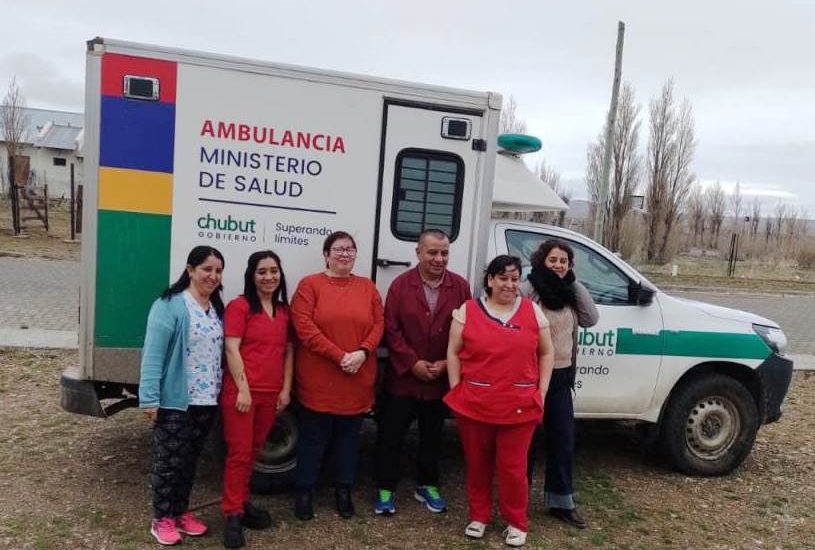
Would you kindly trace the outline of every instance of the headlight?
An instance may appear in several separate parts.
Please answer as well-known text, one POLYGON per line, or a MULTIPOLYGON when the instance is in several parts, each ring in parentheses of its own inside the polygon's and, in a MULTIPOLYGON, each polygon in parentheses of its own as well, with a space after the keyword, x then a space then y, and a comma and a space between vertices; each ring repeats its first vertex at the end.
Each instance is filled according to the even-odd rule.
POLYGON ((778 328, 755 324, 753 324, 753 328, 756 333, 765 343, 773 351, 779 354, 784 354, 787 346, 787 340, 782 330, 778 328))

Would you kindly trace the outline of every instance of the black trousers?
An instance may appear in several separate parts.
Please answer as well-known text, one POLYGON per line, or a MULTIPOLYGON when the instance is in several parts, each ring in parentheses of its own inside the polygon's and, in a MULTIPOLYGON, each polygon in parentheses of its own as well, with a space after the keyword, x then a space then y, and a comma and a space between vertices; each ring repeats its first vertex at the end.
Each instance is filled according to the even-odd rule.
MULTIPOLYGON (((554 369, 545 400, 543 427, 543 438, 546 451, 546 463, 544 488, 546 500, 550 506, 566 508, 572 508, 574 444, 574 416, 572 390, 572 369, 554 369)), ((535 437, 530 447, 528 458, 528 476, 531 481, 539 438, 535 437)))
POLYGON ((295 476, 295 487, 300 490, 311 490, 316 484, 321 464, 330 445, 334 453, 334 484, 338 487, 352 487, 355 481, 358 461, 361 430, 364 414, 340 415, 315 411, 302 406, 298 412, 297 470, 295 476))
POLYGON ((177 517, 187 511, 198 460, 216 414, 217 406, 190 406, 187 411, 159 408, 153 431, 153 459, 151 476, 153 512, 154 518, 177 517))
POLYGON ((447 413, 447 406, 440 400, 422 400, 395 396, 386 394, 378 414, 378 431, 375 462, 375 476, 377 487, 394 491, 400 478, 400 463, 404 438, 413 421, 418 419, 419 445, 417 460, 416 479, 417 485, 439 485, 439 465, 442 429, 447 413))

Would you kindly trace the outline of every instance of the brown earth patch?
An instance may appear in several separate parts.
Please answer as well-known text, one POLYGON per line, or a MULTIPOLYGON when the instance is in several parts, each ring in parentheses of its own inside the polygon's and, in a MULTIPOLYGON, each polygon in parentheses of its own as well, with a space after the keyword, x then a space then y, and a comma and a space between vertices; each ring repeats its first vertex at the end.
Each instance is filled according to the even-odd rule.
MULTIPOLYGON (((629 428, 613 423, 581 423, 578 437, 577 488, 582 510, 592 526, 583 532, 556 523, 545 513, 540 500, 542 463, 538 465, 531 504, 531 531, 527 548, 703 548, 718 549, 809 548, 815 537, 815 375, 796 373, 782 420, 761 429, 754 451, 734 474, 719 478, 691 478, 670 471, 662 461, 645 454, 629 428)), ((156 547, 149 534, 149 424, 137 410, 128 410, 106 420, 70 415, 59 408, 59 375, 65 367, 78 361, 76 352, 0 349, 0 547, 19 549, 132 549, 156 547)), ((390 518, 375 517, 370 508, 370 458, 373 442, 373 423, 366 423, 359 485, 355 491, 358 516, 345 522, 333 513, 331 489, 324 487, 317 492, 317 520, 303 523, 293 519, 290 495, 259 495, 255 501, 270 509, 276 522, 274 530, 249 533, 247 548, 504 548, 497 517, 483 542, 466 541, 462 534, 466 519, 462 462, 452 421, 446 428, 443 463, 445 482, 443 489, 452 506, 447 514, 431 515, 412 500, 409 479, 399 487, 396 515, 390 518)), ((202 461, 193 499, 195 504, 212 502, 219 497, 220 469, 214 451, 208 451, 202 461)), ((210 536, 185 540, 184 548, 221 549, 222 524, 217 506, 209 505, 199 512, 213 526, 210 536)), ((415 453, 414 433, 406 447, 406 468, 415 453)))

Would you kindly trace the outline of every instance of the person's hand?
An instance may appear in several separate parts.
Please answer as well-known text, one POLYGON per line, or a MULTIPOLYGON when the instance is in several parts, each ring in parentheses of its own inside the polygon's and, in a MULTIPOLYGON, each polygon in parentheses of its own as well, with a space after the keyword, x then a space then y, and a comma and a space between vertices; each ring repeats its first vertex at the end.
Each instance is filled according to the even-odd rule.
POLYGON ((356 351, 345 354, 340 364, 343 371, 349 374, 354 374, 359 371, 366 358, 366 356, 364 352, 360 350, 356 350, 356 351))
POLYGON ((279 412, 283 411, 290 403, 291 400, 290 393, 286 391, 281 391, 278 395, 276 406, 276 411, 279 412))
POLYGON ((153 408, 148 408, 142 409, 145 414, 151 421, 155 421, 157 417, 158 409, 158 407, 151 407, 153 408))
POLYGON ((412 373, 420 380, 426 382, 432 381, 435 377, 431 370, 432 364, 424 360, 420 360, 415 363, 411 369, 412 373))
POLYGON ((434 379, 438 378, 444 374, 446 370, 447 366, 447 360, 439 360, 432 363, 429 368, 430 373, 432 374, 434 379))
POLYGON ((237 397, 235 406, 238 411, 242 413, 248 412, 251 406, 252 400, 251 395, 249 391, 239 391, 237 397))

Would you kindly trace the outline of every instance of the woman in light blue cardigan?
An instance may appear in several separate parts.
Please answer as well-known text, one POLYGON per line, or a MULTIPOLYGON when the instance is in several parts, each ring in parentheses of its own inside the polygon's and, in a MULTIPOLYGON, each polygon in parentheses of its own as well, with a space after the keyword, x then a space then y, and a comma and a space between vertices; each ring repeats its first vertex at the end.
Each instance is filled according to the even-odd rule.
POLYGON ((181 542, 181 535, 203 535, 208 528, 187 509, 199 455, 216 413, 222 377, 223 330, 222 321, 224 307, 221 296, 224 259, 220 251, 208 246, 197 246, 189 253, 183 274, 153 303, 148 317, 142 357, 139 390, 139 405, 154 422, 151 481, 153 494, 153 519, 150 532, 160 544, 171 545, 181 542))

